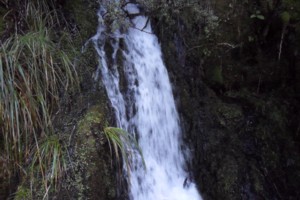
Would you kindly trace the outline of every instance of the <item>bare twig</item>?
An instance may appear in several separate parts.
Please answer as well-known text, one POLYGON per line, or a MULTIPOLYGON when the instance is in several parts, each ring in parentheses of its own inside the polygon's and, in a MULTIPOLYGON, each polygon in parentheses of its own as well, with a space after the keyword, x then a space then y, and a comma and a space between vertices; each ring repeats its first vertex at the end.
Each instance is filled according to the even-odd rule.
POLYGON ((279 62, 281 58, 282 49, 282 45, 283 45, 284 38, 286 27, 287 26, 284 26, 282 31, 280 43, 279 47, 278 60, 279 62))
POLYGON ((136 29, 145 33, 154 35, 154 33, 149 32, 142 29, 140 29, 136 27, 132 26, 131 28, 136 29))
POLYGON ((235 45, 228 43, 219 43, 216 45, 221 46, 226 46, 232 48, 232 49, 237 47, 241 45, 235 45))
POLYGON ((144 30, 146 28, 150 21, 150 18, 148 17, 146 22, 143 28, 141 29, 144 30))

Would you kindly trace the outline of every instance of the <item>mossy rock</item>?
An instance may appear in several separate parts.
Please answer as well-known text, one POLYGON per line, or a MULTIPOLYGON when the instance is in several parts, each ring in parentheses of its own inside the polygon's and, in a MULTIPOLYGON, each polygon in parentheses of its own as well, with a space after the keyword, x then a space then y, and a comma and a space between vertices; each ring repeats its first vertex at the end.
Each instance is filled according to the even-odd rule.
POLYGON ((243 115, 242 109, 240 106, 233 104, 228 104, 220 102, 218 104, 214 106, 215 111, 214 112, 218 120, 220 125, 228 127, 229 129, 237 125, 238 122, 242 121, 244 116, 243 115))
POLYGON ((226 197, 234 196, 234 193, 236 189, 236 187, 238 183, 237 181, 239 176, 238 175, 238 164, 234 157, 228 155, 228 156, 225 157, 222 164, 217 173, 218 181, 219 182, 218 186, 220 187, 219 190, 224 192, 226 197))
POLYGON ((221 87, 224 83, 224 81, 222 71, 222 66, 220 65, 217 65, 210 67, 207 69, 206 76, 207 79, 211 85, 221 87))
POLYGON ((91 130, 90 130, 93 125, 97 125, 103 123, 104 120, 103 113, 101 113, 101 109, 102 110, 100 105, 96 105, 90 108, 89 109, 83 119, 80 120, 78 124, 78 131, 76 131, 80 134, 85 134, 86 136, 90 136, 91 134, 91 130))
POLYGON ((65 7, 66 10, 71 13, 71 16, 75 22, 76 25, 79 30, 81 37, 82 40, 85 41, 89 38, 96 32, 96 28, 98 23, 97 16, 97 10, 100 4, 96 1, 88 0, 89 1, 83 0, 66 0, 65 7))
POLYGON ((72 172, 63 183, 63 189, 58 196, 58 198, 67 198, 68 195, 75 199, 114 199, 116 196, 116 183, 114 174, 112 174, 113 170, 111 163, 112 163, 108 147, 107 147, 103 133, 103 126, 108 123, 104 116, 105 111, 100 104, 90 107, 79 122, 74 140, 75 145, 73 149, 74 152, 72 156, 72 172), (68 191, 73 191, 69 195, 68 191))

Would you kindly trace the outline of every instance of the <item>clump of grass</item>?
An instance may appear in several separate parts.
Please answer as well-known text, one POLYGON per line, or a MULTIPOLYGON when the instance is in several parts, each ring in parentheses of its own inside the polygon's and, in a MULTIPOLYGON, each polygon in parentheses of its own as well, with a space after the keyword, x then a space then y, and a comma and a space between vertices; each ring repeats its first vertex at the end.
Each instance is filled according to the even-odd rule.
POLYGON ((132 156, 137 156, 132 154, 137 153, 138 153, 142 159, 142 161, 145 167, 145 163, 143 157, 142 152, 137 142, 134 137, 133 137, 127 132, 120 128, 112 127, 107 127, 105 128, 104 129, 104 133, 107 139, 111 153, 111 155, 114 150, 114 155, 115 155, 118 162, 120 163, 121 158, 124 162, 127 170, 128 176, 129 179, 130 177, 130 168, 131 168, 130 164, 132 156))
POLYGON ((67 168, 64 152, 63 145, 61 144, 57 135, 48 136, 37 145, 35 147, 32 151, 32 161, 30 167, 30 173, 33 178, 37 173, 37 176, 42 175, 42 180, 45 187, 46 192, 44 196, 47 196, 49 190, 52 185, 56 187, 67 168))
POLYGON ((67 55, 62 51, 60 51, 50 39, 46 29, 42 29, 36 32, 30 32, 24 35, 15 35, 4 42, 0 48, 0 85, 1 115, 2 121, 5 121, 4 130, 6 150, 14 150, 14 158, 22 157, 24 152, 21 147, 24 142, 26 147, 30 147, 32 138, 37 139, 42 134, 46 134, 50 131, 52 126, 50 117, 51 109, 58 100, 60 88, 66 88, 75 82, 74 74, 75 70, 71 61, 67 55), (24 135, 25 141, 22 141, 24 135), (37 134, 39 131, 39 136, 37 134))
POLYGON ((14 196, 14 200, 21 200, 28 199, 32 199, 32 191, 29 191, 31 190, 27 188, 22 186, 19 186, 17 190, 17 191, 14 196))
POLYGON ((1 43, 0 50, 0 131, 2 138, 0 135, 0 143, 1 157, 5 158, 11 165, 10 169, 20 171, 26 171, 24 167, 34 164, 38 164, 46 187, 49 181, 46 175, 47 166, 52 165, 51 177, 54 177, 55 183, 63 170, 62 149, 52 137, 53 133, 53 129, 51 117, 53 111, 58 105, 60 95, 60 91, 64 91, 77 85, 78 81, 75 67, 72 60, 68 54, 61 48, 60 43, 54 41, 52 31, 59 21, 52 1, 40 0, 28 0, 22 5, 25 5, 24 19, 27 24, 24 32, 19 30, 12 34, 11 36, 1 43), (46 138, 46 142, 39 146, 41 138, 46 138), (32 149, 36 152, 32 154, 32 149))
POLYGON ((63 16, 59 15, 59 12, 55 9, 55 5, 53 1, 54 0, 25 0, 24 6, 25 6, 24 10, 25 14, 25 21, 29 29, 39 29, 39 28, 41 24, 51 28, 55 27, 59 27, 61 24, 61 22, 65 22, 63 16))

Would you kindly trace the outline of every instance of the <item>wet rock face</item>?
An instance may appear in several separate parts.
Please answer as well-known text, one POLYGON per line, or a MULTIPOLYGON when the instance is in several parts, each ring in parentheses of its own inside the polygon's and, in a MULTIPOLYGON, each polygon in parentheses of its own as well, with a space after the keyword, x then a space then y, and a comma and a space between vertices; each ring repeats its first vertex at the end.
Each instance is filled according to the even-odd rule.
POLYGON ((70 143, 69 152, 70 160, 68 164, 70 165, 70 171, 63 181, 60 192, 54 196, 58 199, 116 199, 116 182, 112 159, 106 139, 102 132, 103 130, 103 126, 108 123, 108 119, 104 114, 109 112, 105 111, 105 104, 98 102, 97 104, 87 107, 84 115, 80 117, 76 123, 76 130, 74 129, 70 136, 70 143))
MULTIPOLYGON (((191 163, 195 179, 198 184, 204 199, 297 199, 300 175, 299 149, 296 144, 299 139, 296 133, 297 127, 295 119, 299 117, 299 100, 293 87, 300 82, 294 79, 293 84, 286 83, 284 78, 276 75, 273 67, 282 70, 290 65, 288 57, 281 57, 287 60, 279 64, 276 60, 276 53, 270 57, 271 52, 277 52, 255 42, 249 42, 247 37, 261 25, 260 21, 253 23, 249 17, 243 4, 235 4, 228 12, 230 1, 217 1, 215 8, 215 15, 219 17, 218 27, 215 31, 223 31, 218 36, 212 28, 210 33, 220 45, 243 43, 244 46, 239 46, 232 48, 212 46, 204 30, 208 25, 200 22, 196 24, 187 14, 182 13, 174 18, 176 22, 171 25, 159 19, 155 29, 161 43, 166 64, 168 68, 182 122, 185 142, 189 144, 193 156, 191 163), (225 9, 229 18, 224 18, 225 9), (202 28, 197 31, 198 24, 202 28), (239 12, 234 11, 239 7, 239 12), (237 30, 242 30, 239 35, 237 30), (284 86, 279 85, 284 82, 284 86)), ((262 43, 277 46, 266 38, 262 43)))
MULTIPOLYGON (((99 87, 99 83, 93 80, 93 75, 98 64, 97 60, 97 56, 92 44, 88 44, 83 52, 79 56, 77 62, 77 69, 80 80, 80 92, 73 96, 65 98, 61 104, 62 110, 55 119, 55 126, 58 132, 61 132, 63 140, 68 143, 68 171, 60 186, 60 190, 54 193, 51 198, 58 199, 117 199, 117 174, 113 159, 111 155, 109 147, 103 133, 103 127, 114 124, 113 115, 104 88, 99 87)), ((97 10, 99 6, 97 1, 75 0, 77 1, 63 0, 60 4, 71 26, 74 30, 74 42, 79 52, 87 40, 95 34, 97 26, 97 10)))

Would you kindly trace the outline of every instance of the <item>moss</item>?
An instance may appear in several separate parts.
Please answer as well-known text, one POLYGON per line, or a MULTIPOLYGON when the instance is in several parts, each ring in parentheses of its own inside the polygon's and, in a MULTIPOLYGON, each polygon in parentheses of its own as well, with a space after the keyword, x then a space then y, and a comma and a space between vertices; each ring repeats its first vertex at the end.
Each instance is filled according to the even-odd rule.
POLYGON ((207 70, 207 74, 206 75, 208 80, 213 84, 223 85, 224 82, 222 72, 222 66, 218 65, 216 65, 212 67, 207 70))
MULTIPOLYGON (((111 165, 111 160, 108 147, 106 145, 102 132, 103 128, 108 122, 108 111, 106 103, 106 97, 103 91, 95 91, 95 84, 92 77, 97 65, 96 54, 91 42, 82 54, 78 58, 78 71, 81 81, 81 90, 80 98, 77 98, 77 104, 73 104, 81 114, 79 121, 77 116, 74 123, 73 108, 68 115, 71 122, 76 128, 71 148, 72 153, 70 166, 73 166, 68 177, 64 181, 62 191, 57 195, 59 199, 69 198, 76 199, 112 199, 116 196, 115 187, 115 179, 111 165), (84 114, 82 117, 82 111, 84 114)), ((97 23, 97 10, 100 2, 91 0, 67 0, 64 8, 69 15, 69 17, 77 31, 74 39, 74 43, 78 48, 79 52, 82 47, 89 38, 95 34, 97 23)))
POLYGON ((32 194, 29 187, 26 187, 22 185, 20 185, 17 190, 16 194, 14 198, 16 200, 27 200, 32 199, 32 195, 30 194, 32 194))
POLYGON ((219 124, 230 129, 231 128, 236 126, 239 121, 242 121, 244 116, 243 117, 242 109, 240 106, 232 104, 227 104, 220 101, 216 101, 219 102, 213 106, 213 112, 216 117, 218 120, 219 124))
POLYGON ((232 120, 239 119, 243 116, 242 113, 241 109, 240 107, 235 105, 231 106, 227 104, 221 104, 218 108, 218 112, 227 120, 232 120))
POLYGON ((84 134, 87 136, 91 135, 91 131, 90 129, 93 125, 102 123, 103 121, 103 114, 101 113, 101 109, 102 110, 100 105, 95 105, 89 109, 87 113, 82 120, 79 121, 78 126, 78 133, 83 134, 84 134))
POLYGON ((237 183, 238 177, 238 165, 235 159, 232 157, 228 155, 223 160, 223 162, 217 173, 218 180, 219 184, 219 190, 224 192, 225 194, 224 196, 230 197, 235 191, 235 187, 237 183))
POLYGON ((286 35, 284 39, 282 61, 286 59, 293 64, 295 58, 293 53, 298 51, 294 45, 299 44, 300 29, 298 24, 299 6, 300 1, 294 0, 284 0, 277 5, 272 1, 244 1, 216 0, 213 6, 214 15, 219 17, 217 30, 213 29, 208 30, 208 24, 200 20, 186 8, 180 15, 176 15, 179 27, 171 29, 164 28, 170 25, 161 21, 159 35, 169 71, 176 90, 175 94, 180 100, 179 111, 183 117, 183 122, 186 140, 191 142, 195 150, 194 158, 195 178, 205 199, 277 199, 283 197, 294 199, 300 193, 290 188, 298 188, 297 175, 294 180, 288 180, 287 174, 292 176, 300 171, 292 164, 289 170, 285 163, 292 163, 296 160, 298 150, 294 144, 300 138, 294 134, 299 128, 297 121, 292 122, 297 116, 298 105, 293 95, 296 90, 287 92, 287 89, 298 82, 293 80, 283 84, 286 74, 279 74, 281 69, 293 68, 275 60, 278 55, 278 45, 282 32, 282 24, 287 25, 286 35), (186 46, 185 69, 174 58, 182 56, 176 50, 177 44, 174 40, 174 35, 180 36, 186 46), (254 20, 250 18, 259 9, 266 20, 254 20), (204 84, 199 76, 197 71, 203 70, 206 78, 204 84), (210 94, 211 89, 215 90, 216 94, 210 94))
MULTIPOLYGON (((75 139, 75 145, 73 148, 74 153, 71 159, 73 163, 69 163, 72 167, 71 176, 67 177, 63 184, 63 191, 72 191, 71 198, 80 199, 111 199, 116 196, 115 187, 115 180, 111 173, 111 160, 109 152, 105 145, 104 136, 102 133, 102 127, 107 123, 107 119, 104 116, 105 110, 102 104, 98 103, 87 110, 82 118, 78 121, 75 139)), ((59 198, 63 198, 66 192, 61 192, 59 198)))
POLYGON ((89 1, 83 0, 67 0, 65 9, 67 9, 72 15, 73 19, 74 19, 77 26, 81 35, 81 40, 85 41, 93 35, 96 29, 97 21, 97 14, 96 16, 97 10, 99 5, 97 1, 87 0, 89 1))
MULTIPOLYGON (((105 92, 98 88, 95 90, 95 85, 92 75, 97 65, 97 57, 92 45, 88 45, 84 53, 78 55, 84 43, 95 33, 97 24, 97 17, 96 13, 99 5, 98 1, 90 0, 66 0, 63 8, 67 21, 71 23, 72 33, 66 33, 62 30, 57 30, 56 34, 59 36, 63 34, 68 37, 58 40, 67 54, 72 54, 72 57, 76 57, 76 67, 81 83, 81 92, 73 96, 66 94, 61 102, 60 109, 54 117, 54 125, 56 134, 60 136, 60 141, 65 145, 65 149, 68 154, 66 159, 68 170, 59 184, 61 187, 58 191, 50 190, 50 198, 65 199, 113 199, 116 195, 115 188, 116 184, 114 171, 108 147, 101 132, 103 128, 108 122, 110 114, 107 103, 105 92), (73 42, 75 51, 70 51, 68 44, 70 37, 73 42)), ((26 180, 20 187, 20 194, 24 188, 30 188, 30 181, 34 181, 41 188, 34 188, 34 197, 30 199, 42 199, 45 192, 40 180, 26 180)))
POLYGON ((283 23, 284 25, 285 23, 285 25, 289 23, 291 17, 289 12, 285 11, 283 12, 282 12, 280 16, 283 23))

